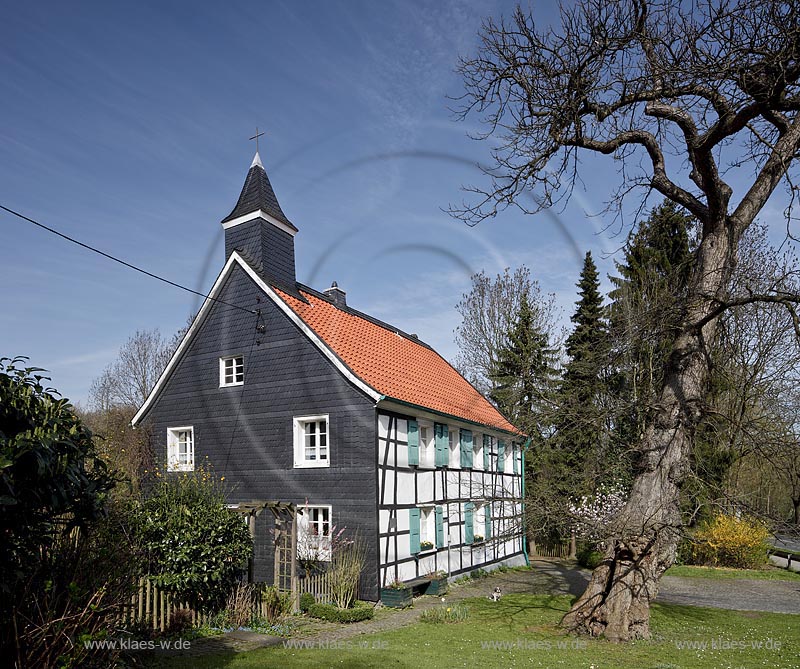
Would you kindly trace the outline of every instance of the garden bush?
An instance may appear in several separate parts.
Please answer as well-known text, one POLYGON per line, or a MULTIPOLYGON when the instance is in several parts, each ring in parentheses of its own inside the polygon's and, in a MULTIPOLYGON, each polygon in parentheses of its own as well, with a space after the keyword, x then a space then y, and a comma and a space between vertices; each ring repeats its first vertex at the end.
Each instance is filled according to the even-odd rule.
POLYGON ((171 593, 197 610, 213 612, 223 608, 252 552, 252 542, 248 528, 240 515, 227 508, 221 481, 206 467, 190 472, 156 472, 145 500, 134 502, 132 509, 141 542, 146 552, 151 578, 158 588, 171 593))
POLYGON ((114 666, 118 650, 87 650, 81 641, 104 638, 113 631, 124 605, 129 602, 142 567, 126 513, 108 501, 116 481, 97 454, 90 430, 83 424, 68 401, 43 384, 42 370, 22 367, 26 359, 0 358, 0 526, 3 530, 0 546, 0 658, 0 664, 28 667, 73 667, 114 666))
POLYGON ((603 553, 597 550, 592 545, 586 545, 579 549, 576 555, 577 562, 584 567, 593 570, 602 562, 604 556, 603 553))
POLYGON ((309 593, 304 593, 300 595, 299 604, 300 610, 304 613, 308 612, 309 608, 317 602, 313 594, 309 593))
POLYGON ((724 514, 718 514, 706 522, 694 533, 692 554, 695 564, 747 569, 760 568, 766 561, 770 532, 763 523, 755 519, 744 517, 740 518, 724 514))
POLYGON ((368 603, 362 604, 358 604, 352 608, 342 609, 330 604, 316 603, 309 607, 308 614, 314 617, 332 622, 345 623, 350 623, 357 622, 373 618, 374 614, 374 608, 368 603))

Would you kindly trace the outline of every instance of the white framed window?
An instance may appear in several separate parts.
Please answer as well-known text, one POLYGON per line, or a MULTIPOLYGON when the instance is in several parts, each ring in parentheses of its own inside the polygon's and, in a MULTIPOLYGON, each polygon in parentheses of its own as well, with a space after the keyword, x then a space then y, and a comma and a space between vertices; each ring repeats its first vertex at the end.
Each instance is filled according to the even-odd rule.
POLYGON ((293 421, 294 427, 294 464, 295 468, 306 467, 328 467, 330 463, 329 454, 328 414, 314 416, 294 417, 293 421))
POLYGON ((433 435, 433 425, 429 423, 418 422, 419 446, 419 466, 429 468, 435 468, 435 447, 433 435))
POLYGON ((483 435, 476 432, 473 437, 473 469, 484 470, 484 458, 483 435))
POLYGON ((242 355, 233 356, 221 357, 219 360, 220 382, 220 387, 244 385, 244 367, 242 355))
POLYGON ((420 547, 422 552, 429 550, 433 550, 436 546, 435 529, 435 513, 434 506, 420 507, 420 547))
POLYGON ((194 468, 194 438, 192 426, 167 428, 167 471, 192 471, 194 468))
POLYGON ((333 527, 332 522, 332 507, 328 505, 305 505, 298 508, 302 513, 297 514, 298 531, 297 545, 298 556, 303 560, 331 561, 333 527))
POLYGON ((495 471, 497 468, 497 441, 496 437, 492 436, 488 436, 486 448, 488 449, 488 453, 484 460, 488 461, 489 470, 495 471))
POLYGON ((460 468, 460 439, 459 437, 460 431, 458 427, 448 426, 449 440, 449 468, 460 468))
POLYGON ((488 504, 486 503, 476 503, 473 518, 473 539, 476 544, 486 540, 488 537, 485 536, 486 521, 488 504))

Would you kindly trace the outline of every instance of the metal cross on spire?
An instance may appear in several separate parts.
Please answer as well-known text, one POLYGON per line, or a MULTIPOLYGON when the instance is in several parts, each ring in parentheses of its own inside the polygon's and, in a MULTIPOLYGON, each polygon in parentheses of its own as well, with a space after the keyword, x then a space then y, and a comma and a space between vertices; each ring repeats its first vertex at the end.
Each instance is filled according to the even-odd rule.
POLYGON ((259 138, 265 134, 264 132, 259 132, 259 130, 257 126, 256 127, 256 134, 248 139, 257 141, 256 142, 256 151, 258 154, 259 150, 259 138))

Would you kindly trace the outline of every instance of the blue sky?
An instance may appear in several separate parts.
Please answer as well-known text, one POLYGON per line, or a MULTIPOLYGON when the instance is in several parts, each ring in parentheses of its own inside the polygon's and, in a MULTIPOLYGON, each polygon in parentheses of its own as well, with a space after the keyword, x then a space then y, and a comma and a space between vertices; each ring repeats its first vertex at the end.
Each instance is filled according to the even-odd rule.
MULTIPOLYGON (((0 68, 3 91, 0 121, 0 202, 104 250, 196 290, 208 291, 225 258, 220 220, 233 209, 252 157, 255 125, 265 131, 260 153, 284 211, 297 227, 296 252, 299 280, 322 290, 336 279, 352 306, 416 333, 450 359, 456 354, 452 332, 460 320, 454 306, 469 287, 469 272, 527 265, 546 291, 554 292, 569 317, 581 260, 547 216, 527 217, 513 210, 473 229, 441 212, 464 197, 460 186, 482 181, 470 162, 487 160, 489 147, 466 136, 478 126, 453 121, 448 98, 463 91, 455 67, 459 55, 474 53, 481 16, 509 13, 514 5, 503 2, 345 2, 127 3, 7 3, 0 29, 0 68)), ((199 307, 199 298, 141 276, 0 212, 0 356, 30 355, 31 363, 49 370, 55 387, 71 399, 85 402, 90 384, 133 331, 157 327, 169 336, 199 307)), ((605 278, 622 237, 600 232, 604 222, 587 214, 598 212, 611 187, 595 169, 561 217, 580 251, 592 250, 605 278)), ((549 0, 534 7, 540 20, 551 21, 557 5, 549 0)))

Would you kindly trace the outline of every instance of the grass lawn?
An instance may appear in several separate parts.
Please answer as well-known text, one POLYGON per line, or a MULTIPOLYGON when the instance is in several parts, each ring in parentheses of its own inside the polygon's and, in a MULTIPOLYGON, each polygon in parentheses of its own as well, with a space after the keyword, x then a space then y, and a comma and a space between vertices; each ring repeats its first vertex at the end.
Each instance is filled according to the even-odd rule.
POLYGON ((757 570, 724 568, 683 565, 677 565, 670 568, 664 575, 682 577, 696 577, 718 579, 743 579, 800 581, 800 573, 794 572, 776 567, 765 567, 757 570))
POLYGON ((155 666, 172 669, 183 667, 194 669, 225 667, 240 669, 268 667, 294 668, 367 667, 424 669, 437 667, 479 667, 485 669, 516 667, 564 667, 570 669, 653 669, 769 667, 800 668, 800 616, 753 612, 737 612, 672 605, 652 605, 653 640, 618 645, 564 635, 557 627, 558 620, 569 609, 570 597, 521 594, 509 594, 496 603, 483 599, 464 600, 470 611, 468 621, 451 624, 416 623, 390 632, 357 637, 326 648, 270 648, 234 655, 161 659, 155 666))

